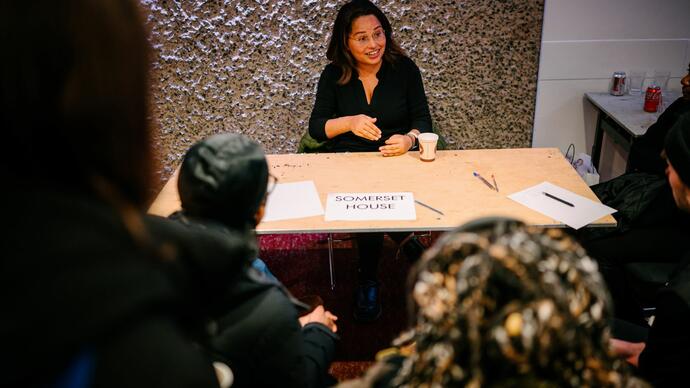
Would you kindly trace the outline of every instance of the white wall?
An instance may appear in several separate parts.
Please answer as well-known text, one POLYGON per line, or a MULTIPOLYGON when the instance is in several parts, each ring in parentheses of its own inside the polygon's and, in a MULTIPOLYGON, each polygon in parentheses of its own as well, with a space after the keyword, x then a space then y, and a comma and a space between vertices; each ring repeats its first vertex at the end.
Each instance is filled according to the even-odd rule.
MULTIPOLYGON (((613 71, 645 70, 651 80, 654 70, 671 70, 669 85, 672 89, 680 89, 679 79, 686 74, 690 60, 690 0, 545 0, 545 5, 533 142, 533 147, 557 147, 565 151, 571 142, 575 145, 577 152, 591 153, 596 116, 594 108, 582 97, 586 91, 606 91, 613 71)), ((626 155, 605 138, 600 172, 605 179, 622 172, 626 155)))

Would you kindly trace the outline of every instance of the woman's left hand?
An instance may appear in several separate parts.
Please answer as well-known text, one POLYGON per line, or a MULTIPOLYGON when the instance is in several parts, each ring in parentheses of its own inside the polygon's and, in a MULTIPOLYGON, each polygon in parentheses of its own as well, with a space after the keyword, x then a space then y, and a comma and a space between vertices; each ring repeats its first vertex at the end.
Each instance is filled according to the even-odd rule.
POLYGON ((412 140, 409 136, 405 135, 395 134, 385 141, 386 145, 379 147, 380 152, 385 156, 396 156, 404 154, 412 147, 412 140))

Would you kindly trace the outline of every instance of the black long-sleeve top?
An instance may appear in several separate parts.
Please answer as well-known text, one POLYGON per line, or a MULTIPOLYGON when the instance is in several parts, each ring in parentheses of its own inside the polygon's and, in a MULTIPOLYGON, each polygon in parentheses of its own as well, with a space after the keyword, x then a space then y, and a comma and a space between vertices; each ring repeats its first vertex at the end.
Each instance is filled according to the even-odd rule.
POLYGON ((383 132, 379 141, 371 141, 355 135, 351 132, 346 132, 331 139, 331 150, 338 152, 350 151, 354 152, 377 151, 389 137, 395 134, 404 134, 415 128, 422 132, 432 132, 432 122, 420 72, 418 68, 412 60, 406 57, 402 57, 393 63, 384 62, 377 74, 378 82, 371 99, 371 104, 367 103, 364 87, 355 71, 346 85, 338 85, 337 82, 341 75, 341 70, 333 64, 327 65, 320 77, 314 106, 309 123, 309 133, 315 139, 321 141, 327 140, 325 125, 328 120, 339 117, 363 114, 377 119, 375 125, 383 132))

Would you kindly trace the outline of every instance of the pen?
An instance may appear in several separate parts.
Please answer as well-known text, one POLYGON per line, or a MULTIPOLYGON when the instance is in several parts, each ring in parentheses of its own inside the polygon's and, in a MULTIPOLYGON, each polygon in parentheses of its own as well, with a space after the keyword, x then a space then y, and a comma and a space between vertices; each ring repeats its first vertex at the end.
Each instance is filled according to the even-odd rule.
POLYGON ((491 175, 494 186, 496 191, 499 192, 499 189, 495 179, 494 174, 491 175))
POLYGON ((575 206, 571 203, 555 196, 546 192, 543 192, 544 195, 550 198, 560 202, 568 206, 573 207, 575 206))
POLYGON ((488 181, 476 172, 473 172, 473 175, 479 179, 487 186, 491 189, 494 190, 498 191, 495 187, 491 185, 488 181))
POLYGON ((444 216, 444 213, 422 202, 418 200, 415 200, 416 203, 433 211, 443 216, 444 216))

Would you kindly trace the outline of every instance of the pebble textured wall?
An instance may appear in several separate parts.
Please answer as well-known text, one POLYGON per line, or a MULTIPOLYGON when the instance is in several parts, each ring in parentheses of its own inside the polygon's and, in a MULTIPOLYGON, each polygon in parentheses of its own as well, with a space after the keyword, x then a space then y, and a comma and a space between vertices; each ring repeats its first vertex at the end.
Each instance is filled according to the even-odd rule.
MULTIPOLYGON (((345 1, 288 0, 140 0, 147 14, 154 52, 154 114, 159 126, 155 141, 162 158, 161 178, 166 179, 180 161, 186 149, 199 139, 223 131, 241 132, 262 143, 268 153, 287 153, 295 151, 300 138, 306 131, 320 72, 327 63, 325 51, 337 10, 345 1)), ((483 148, 530 147, 531 140, 544 0, 413 0, 401 1, 377 0, 377 4, 386 13, 394 27, 394 37, 421 69, 433 119, 436 126, 453 148, 483 148)))

